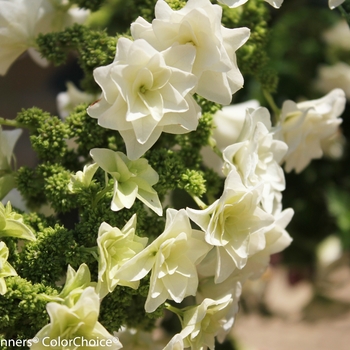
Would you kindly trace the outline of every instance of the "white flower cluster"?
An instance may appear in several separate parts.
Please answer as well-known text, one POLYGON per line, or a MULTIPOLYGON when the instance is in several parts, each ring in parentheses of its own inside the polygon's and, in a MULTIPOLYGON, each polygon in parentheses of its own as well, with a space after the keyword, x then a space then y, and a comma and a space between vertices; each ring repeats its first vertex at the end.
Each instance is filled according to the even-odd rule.
POLYGON ((155 8, 155 19, 150 23, 139 17, 131 26, 131 31, 134 41, 123 38, 119 39, 114 62, 107 66, 98 68, 94 72, 94 76, 103 91, 101 98, 87 109, 90 116, 97 119, 101 126, 119 131, 125 142, 127 150, 127 156, 131 159, 137 159, 153 146, 163 132, 180 134, 196 130, 201 110, 193 98, 193 94, 197 93, 209 100, 224 104, 229 104, 234 93, 243 86, 243 78, 237 66, 235 51, 249 39, 249 28, 226 29, 221 24, 222 10, 220 6, 211 4, 209 0, 189 0, 181 10, 173 11, 165 1, 158 1, 155 8))

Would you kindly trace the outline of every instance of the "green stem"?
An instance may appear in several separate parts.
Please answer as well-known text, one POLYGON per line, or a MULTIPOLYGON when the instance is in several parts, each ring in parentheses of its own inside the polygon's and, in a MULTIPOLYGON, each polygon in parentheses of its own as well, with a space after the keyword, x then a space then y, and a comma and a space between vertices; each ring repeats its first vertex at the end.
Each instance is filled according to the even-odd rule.
POLYGON ((274 125, 278 122, 281 111, 277 106, 271 94, 267 90, 263 90, 263 94, 274 114, 273 118, 272 119, 272 124, 274 125))
POLYGON ((7 119, 0 117, 0 125, 4 125, 16 128, 21 128, 32 129, 27 125, 19 123, 15 120, 7 119))
POLYGON ((338 8, 342 15, 346 20, 350 28, 350 13, 349 15, 341 4, 338 8))
POLYGON ((209 206, 207 205, 197 196, 191 193, 189 193, 193 199, 199 207, 201 209, 205 209, 209 206))
POLYGON ((113 188, 113 184, 109 185, 107 185, 104 189, 97 193, 97 194, 92 204, 92 208, 96 208, 96 207, 98 203, 105 195, 107 193, 113 188))
POLYGON ((182 310, 179 309, 173 306, 168 303, 165 303, 165 308, 174 313, 179 317, 181 317, 183 313, 182 310))
POLYGON ((92 254, 94 258, 98 261, 99 259, 99 257, 97 253, 97 247, 86 247, 82 246, 84 247, 80 247, 80 251, 85 252, 92 254))

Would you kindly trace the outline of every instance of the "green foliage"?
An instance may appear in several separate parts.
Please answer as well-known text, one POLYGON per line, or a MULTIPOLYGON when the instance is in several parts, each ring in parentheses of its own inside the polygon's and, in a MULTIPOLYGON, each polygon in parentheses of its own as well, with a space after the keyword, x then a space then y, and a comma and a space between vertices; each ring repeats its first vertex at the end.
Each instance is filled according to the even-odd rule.
POLYGON ((270 38, 270 32, 268 24, 270 19, 269 9, 263 1, 257 0, 249 0, 246 4, 237 8, 231 9, 223 5, 223 16, 222 21, 225 26, 229 28, 247 27, 251 30, 249 39, 237 52, 237 56, 238 66, 244 77, 251 75, 260 83, 263 89, 271 92, 275 92, 278 82, 278 77, 275 71, 270 68, 269 63, 269 57, 266 47, 270 38))
POLYGON ((200 197, 206 192, 205 180, 203 177, 203 173, 200 171, 186 169, 185 173, 181 175, 181 177, 179 187, 185 190, 189 193, 200 197))
POLYGON ((6 278, 8 292, 0 298, 0 334, 6 339, 32 339, 37 332, 48 323, 49 319, 46 310, 46 301, 40 297, 40 294, 54 295, 58 294, 56 290, 41 283, 33 284, 25 279, 18 276, 6 278))
POLYGON ((149 286, 149 277, 146 276, 142 281, 138 289, 135 290, 130 288, 119 286, 111 293, 102 300, 100 314, 103 325, 111 332, 119 329, 121 325, 127 325, 127 327, 145 330, 148 331, 154 328, 154 322, 163 315, 164 306, 160 306, 154 313, 146 313, 144 308, 149 286), (113 313, 109 312, 113 309, 113 313))
POLYGON ((332 186, 328 189, 327 194, 327 202, 329 211, 335 219, 336 223, 342 242, 343 248, 347 250, 350 249, 350 199, 347 191, 342 190, 332 186))
POLYGON ((75 108, 75 109, 66 120, 66 124, 70 130, 71 136, 74 137, 78 147, 77 152, 79 156, 86 157, 92 148, 107 148, 112 146, 112 149, 125 152, 125 146, 122 141, 122 139, 117 131, 106 129, 98 125, 97 120, 90 117, 86 112, 87 104, 83 104, 75 108))
POLYGON ((85 75, 82 86, 87 92, 98 92, 99 89, 93 78, 92 72, 97 67, 106 65, 112 62, 115 56, 116 44, 116 38, 108 36, 106 32, 102 31, 95 31, 81 25, 76 24, 71 27, 66 28, 64 31, 45 34, 40 34, 37 39, 37 44, 42 55, 47 59, 57 65, 63 64, 66 60, 69 52, 74 51, 78 53, 79 57, 79 63, 85 75))
POLYGON ((79 7, 82 8, 88 9, 92 11, 97 11, 105 1, 106 0, 69 0, 70 3, 75 4, 79 7))

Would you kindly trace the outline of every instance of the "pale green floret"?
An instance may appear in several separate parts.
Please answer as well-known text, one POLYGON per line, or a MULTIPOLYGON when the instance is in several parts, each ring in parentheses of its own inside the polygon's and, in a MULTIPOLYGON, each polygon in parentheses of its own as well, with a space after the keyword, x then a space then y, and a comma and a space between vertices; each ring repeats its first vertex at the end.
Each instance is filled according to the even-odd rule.
POLYGON ((4 242, 0 242, 0 295, 4 295, 7 291, 7 285, 6 287, 5 277, 14 276, 18 275, 17 274, 13 267, 7 262, 9 251, 5 243, 4 242))
POLYGON ((151 187, 157 183, 159 178, 157 172, 149 165, 147 160, 143 158, 132 161, 121 152, 115 152, 108 149, 101 149, 95 148, 90 151, 90 154, 96 162, 104 171, 112 176, 114 180, 114 193, 112 201, 111 208, 114 211, 118 211, 124 208, 131 208, 137 198, 159 215, 162 216, 162 206, 159 200, 157 192, 151 187))
POLYGON ((1 202, 0 205, 0 237, 14 237, 22 239, 26 239, 32 241, 36 240, 36 239, 32 231, 28 226, 23 223, 23 217, 19 214, 12 210, 11 202, 7 202, 6 208, 1 202))

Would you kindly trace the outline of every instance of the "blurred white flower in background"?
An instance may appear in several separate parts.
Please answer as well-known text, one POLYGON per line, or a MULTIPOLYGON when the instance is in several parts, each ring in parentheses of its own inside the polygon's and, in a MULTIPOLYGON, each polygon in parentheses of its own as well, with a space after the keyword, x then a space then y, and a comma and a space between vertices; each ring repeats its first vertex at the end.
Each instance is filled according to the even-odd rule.
POLYGON ((343 19, 338 21, 335 25, 331 27, 322 34, 322 37, 326 44, 330 46, 340 48, 344 50, 350 51, 350 31, 349 26, 345 19, 343 19))
POLYGON ((71 112, 73 112, 74 108, 83 103, 90 103, 97 99, 98 96, 86 93, 80 90, 71 82, 66 82, 67 91, 59 93, 56 99, 58 112, 60 117, 64 120, 71 112))
POLYGON ((55 0, 51 1, 47 0, 0 0, 0 75, 4 75, 15 60, 29 48, 28 52, 36 63, 45 66, 48 64, 35 49, 36 45, 35 40, 39 33, 45 34, 54 31, 58 31, 75 23, 83 23, 89 14, 88 10, 74 8, 67 0, 55 0))
POLYGON ((323 93, 327 93, 332 90, 338 88, 342 89, 345 94, 347 99, 350 100, 350 66, 346 63, 342 62, 338 62, 331 66, 324 65, 318 66, 317 78, 315 81, 314 85, 316 89, 323 93))

